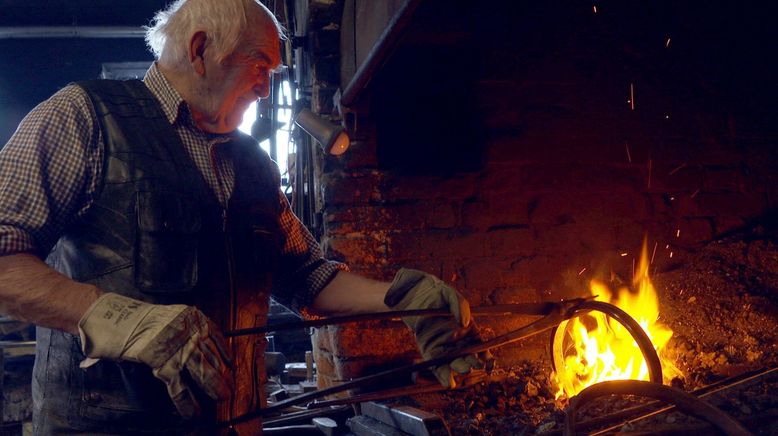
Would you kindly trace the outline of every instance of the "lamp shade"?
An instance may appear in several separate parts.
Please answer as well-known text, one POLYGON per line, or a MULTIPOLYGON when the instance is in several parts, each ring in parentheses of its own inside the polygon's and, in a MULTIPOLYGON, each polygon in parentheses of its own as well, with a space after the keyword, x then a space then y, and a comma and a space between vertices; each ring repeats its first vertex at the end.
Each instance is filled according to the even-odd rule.
POLYGON ((343 153, 348 149, 350 142, 349 138, 343 127, 329 122, 305 107, 300 111, 295 120, 296 124, 320 143, 326 153, 334 155, 339 155, 343 153))

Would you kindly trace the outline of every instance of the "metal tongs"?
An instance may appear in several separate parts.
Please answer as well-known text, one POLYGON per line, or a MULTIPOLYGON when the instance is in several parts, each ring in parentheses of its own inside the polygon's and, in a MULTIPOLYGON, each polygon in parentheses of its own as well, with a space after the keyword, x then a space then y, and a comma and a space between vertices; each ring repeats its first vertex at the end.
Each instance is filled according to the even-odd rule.
MULTIPOLYGON (((310 409, 340 404, 353 403, 445 389, 436 383, 398 388, 358 395, 348 398, 326 401, 313 401, 319 398, 393 378, 447 363, 462 356, 481 353, 491 349, 501 347, 556 328, 565 320, 593 311, 603 312, 623 325, 636 341, 641 350, 648 365, 650 381, 662 383, 661 364, 650 340, 639 324, 624 311, 608 303, 593 301, 594 296, 551 302, 507 304, 471 308, 471 315, 526 315, 543 317, 525 326, 487 341, 462 348, 454 353, 410 365, 392 369, 323 389, 290 398, 219 424, 222 427, 233 426, 261 416, 267 416, 292 406, 306 403, 310 409)), ((370 320, 394 319, 409 316, 452 316, 447 309, 426 309, 407 311, 393 311, 309 320, 262 327, 229 331, 224 334, 229 337, 256 334, 264 334, 282 330, 342 324, 370 320)), ((462 386, 469 386, 483 380, 483 376, 477 373, 466 379, 462 386)))

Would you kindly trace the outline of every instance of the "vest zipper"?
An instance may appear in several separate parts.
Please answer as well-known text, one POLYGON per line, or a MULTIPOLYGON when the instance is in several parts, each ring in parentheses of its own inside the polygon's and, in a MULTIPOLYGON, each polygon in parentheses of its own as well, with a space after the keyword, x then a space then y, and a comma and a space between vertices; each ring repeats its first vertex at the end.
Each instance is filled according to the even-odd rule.
MULTIPOLYGON (((235 288, 235 275, 234 256, 232 244, 228 228, 228 208, 229 200, 224 188, 224 181, 219 170, 215 142, 209 145, 209 154, 211 166, 215 175, 218 188, 221 195, 222 217, 222 228, 224 236, 229 292, 229 329, 233 330, 237 329, 237 291, 235 288)), ((234 419, 233 412, 235 409, 235 394, 230 396, 228 415, 226 419, 230 420, 234 419)), ((236 353, 235 342, 233 337, 227 338, 231 354, 234 360, 236 353)), ((235 373, 233 370, 233 385, 236 385, 235 373)))

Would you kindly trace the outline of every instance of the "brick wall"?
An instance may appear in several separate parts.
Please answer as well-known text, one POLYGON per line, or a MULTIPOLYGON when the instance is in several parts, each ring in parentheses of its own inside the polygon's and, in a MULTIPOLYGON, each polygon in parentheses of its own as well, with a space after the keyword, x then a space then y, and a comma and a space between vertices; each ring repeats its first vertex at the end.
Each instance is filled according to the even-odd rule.
MULTIPOLYGON (((376 113, 386 113, 385 83, 394 86, 388 93, 402 93, 407 83, 409 100, 425 89, 413 81, 425 77, 417 72, 444 64, 453 71, 459 66, 450 59, 418 58, 411 68, 390 65, 372 84, 367 103, 356 111, 356 140, 346 156, 326 160, 321 185, 325 231, 324 244, 327 256, 347 262, 354 271, 386 280, 402 265, 432 272, 457 287, 476 305, 548 300, 584 294, 591 277, 614 272, 627 280, 645 234, 651 251, 656 246, 653 270, 666 270, 681 262, 699 244, 757 221, 776 208, 776 128, 767 99, 745 84, 762 74, 756 67, 735 78, 725 76, 733 71, 714 63, 729 61, 712 57, 716 49, 705 46, 707 34, 694 34, 725 16, 710 15, 695 29, 683 18, 693 13, 662 2, 661 14, 634 3, 619 10, 567 5, 562 12, 540 4, 518 12, 505 2, 493 2, 494 9, 471 11, 472 20, 460 23, 472 32, 461 55, 475 65, 471 81, 456 81, 452 86, 468 86, 473 99, 464 110, 477 122, 479 159, 477 170, 469 171, 423 171, 382 164, 380 157, 383 144, 376 113)), ((547 343, 544 337, 519 348, 500 351, 502 362, 544 357, 547 343)), ((353 353, 330 344, 338 334, 329 331, 320 351, 348 363, 377 357, 363 350, 353 353)), ((398 336, 362 329, 359 334, 375 351, 377 343, 399 341, 398 336)), ((518 327, 528 319, 480 320, 497 334, 518 327)), ((406 129, 409 136, 427 127, 424 121, 411 117, 396 129, 406 129)), ((411 349, 397 350, 408 359, 411 349)), ((355 375, 336 371, 335 378, 355 375)))

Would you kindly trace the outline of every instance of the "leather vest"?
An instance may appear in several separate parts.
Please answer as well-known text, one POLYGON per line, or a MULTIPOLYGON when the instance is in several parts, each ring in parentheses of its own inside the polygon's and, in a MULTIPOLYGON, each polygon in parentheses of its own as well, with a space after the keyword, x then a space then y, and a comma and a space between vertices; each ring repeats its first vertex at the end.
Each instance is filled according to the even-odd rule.
MULTIPOLYGON (((235 185, 227 208, 222 207, 187 153, 181 141, 163 113, 158 101, 142 82, 97 80, 79 83, 93 103, 105 145, 102 182, 87 216, 68 227, 46 260, 48 264, 76 281, 92 283, 107 292, 113 292, 159 304, 186 304, 196 306, 224 330, 265 325, 272 277, 280 250, 278 168, 254 140, 244 134, 229 143, 216 145, 232 158, 235 168, 235 185)), ((58 408, 63 426, 86 432, 121 433, 155 431, 165 434, 191 432, 195 427, 219 419, 238 416, 264 405, 264 336, 231 339, 236 377, 236 391, 232 401, 216 404, 203 397, 204 414, 200 421, 183 423, 177 416, 165 388, 145 365, 128 362, 101 361, 84 371, 77 366, 84 358, 78 336, 39 327, 33 385, 34 408, 42 416, 58 408)))

